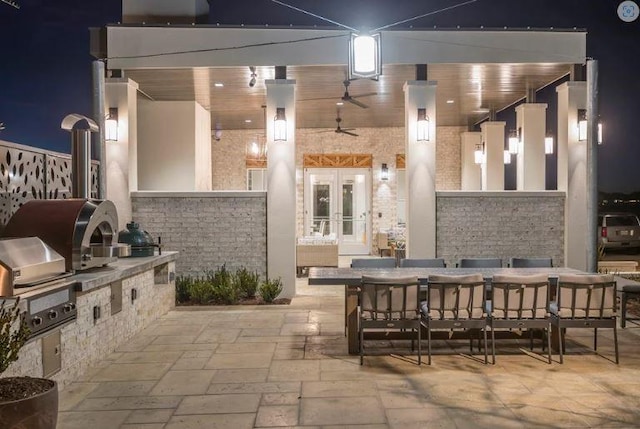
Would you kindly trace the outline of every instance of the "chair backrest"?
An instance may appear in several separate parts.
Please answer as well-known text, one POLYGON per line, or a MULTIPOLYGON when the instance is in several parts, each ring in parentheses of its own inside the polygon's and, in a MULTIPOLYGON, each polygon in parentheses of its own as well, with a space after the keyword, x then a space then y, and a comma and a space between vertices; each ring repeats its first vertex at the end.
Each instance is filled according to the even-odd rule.
POLYGON ((353 259, 351 263, 352 268, 396 268, 396 262, 395 258, 387 257, 385 258, 365 258, 353 259))
POLYGON ((446 266, 445 262, 443 258, 434 258, 430 259, 400 259, 400 267, 407 268, 413 267, 426 268, 445 268, 446 266))
POLYGON ((492 317, 500 319, 542 319, 546 318, 549 311, 549 282, 547 274, 539 274, 537 275, 494 275, 491 283, 492 289, 492 302, 491 308, 492 317))
POLYGON ((552 258, 512 258, 509 265, 513 268, 548 268, 553 266, 552 258))
POLYGON ((419 319, 419 306, 420 284, 416 276, 410 277, 395 278, 383 277, 363 276, 360 291, 360 305, 363 316, 375 320, 412 319, 419 319))
POLYGON ((461 268, 502 268, 502 260, 499 258, 462 258, 457 265, 461 268))
POLYGON ((475 319, 483 318, 485 314, 485 282, 481 274, 474 274, 470 275, 455 276, 441 275, 430 275, 428 279, 427 302, 428 315, 431 319, 440 320, 475 319))
POLYGON ((567 318, 610 318, 615 316, 617 308, 616 291, 616 283, 612 275, 608 274, 600 275, 595 274, 591 275, 567 274, 559 275, 556 297, 556 301, 560 317, 567 318))

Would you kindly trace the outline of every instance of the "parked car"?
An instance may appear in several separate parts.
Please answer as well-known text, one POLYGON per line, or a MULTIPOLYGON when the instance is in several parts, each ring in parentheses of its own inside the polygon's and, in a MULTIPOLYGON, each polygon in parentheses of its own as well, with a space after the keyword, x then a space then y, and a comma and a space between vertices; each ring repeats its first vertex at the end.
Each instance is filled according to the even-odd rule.
POLYGON ((611 249, 629 248, 640 249, 640 221, 636 215, 631 213, 602 213, 598 215, 598 231, 599 243, 604 250, 611 249))

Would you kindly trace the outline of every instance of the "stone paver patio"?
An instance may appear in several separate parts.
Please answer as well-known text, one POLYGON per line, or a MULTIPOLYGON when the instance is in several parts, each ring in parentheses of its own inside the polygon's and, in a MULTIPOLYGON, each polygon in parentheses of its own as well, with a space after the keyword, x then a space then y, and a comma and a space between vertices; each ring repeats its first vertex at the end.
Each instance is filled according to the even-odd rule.
POLYGON ((115 351, 61 393, 58 429, 234 429, 272 427, 381 429, 386 428, 616 428, 640 427, 640 326, 631 322, 619 334, 621 365, 613 363, 612 332, 600 332, 598 356, 589 351, 592 341, 591 331, 569 331, 565 364, 560 365, 556 354, 552 365, 547 364, 538 346, 530 353, 527 341, 499 341, 496 365, 484 365, 479 354, 469 356, 468 341, 434 343, 433 364, 418 367, 406 344, 378 344, 390 347, 365 358, 365 365, 360 367, 358 357, 348 355, 343 323, 344 287, 311 288, 299 279, 298 294, 290 306, 243 306, 176 309, 115 351))

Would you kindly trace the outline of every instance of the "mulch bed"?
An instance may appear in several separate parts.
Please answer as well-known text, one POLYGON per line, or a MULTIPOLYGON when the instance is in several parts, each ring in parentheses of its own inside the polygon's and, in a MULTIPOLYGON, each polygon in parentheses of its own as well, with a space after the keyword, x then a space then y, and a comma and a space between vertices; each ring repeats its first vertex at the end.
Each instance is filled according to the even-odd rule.
POLYGON ((45 392, 52 388, 55 383, 51 380, 39 378, 23 377, 7 377, 5 378, 0 378, 0 402, 8 402, 28 398, 45 392))
POLYGON ((260 298, 256 297, 257 298, 252 298, 242 299, 238 302, 234 304, 227 304, 215 302, 212 302, 204 304, 199 303, 190 301, 176 303, 177 306, 212 306, 235 305, 288 305, 291 303, 291 299, 285 298, 278 298, 269 304, 260 298))

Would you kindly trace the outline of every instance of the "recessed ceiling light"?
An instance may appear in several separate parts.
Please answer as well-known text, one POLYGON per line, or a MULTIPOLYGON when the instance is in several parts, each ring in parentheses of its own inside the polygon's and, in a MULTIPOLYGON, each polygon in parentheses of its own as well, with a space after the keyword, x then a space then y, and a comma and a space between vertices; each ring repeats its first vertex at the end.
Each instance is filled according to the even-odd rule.
POLYGON ((450 99, 445 102, 448 104, 453 104, 455 101, 452 99, 450 99))
POLYGON ((215 82, 214 85, 216 87, 224 87, 224 84, 221 82, 215 82))
POLYGON ((342 102, 337 102, 336 105, 338 106, 342 106, 345 104, 342 102))
POLYGON ((253 121, 250 119, 245 119, 244 123, 245 122, 246 123, 250 123, 253 121))

